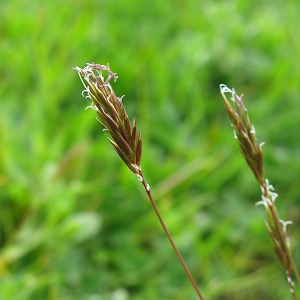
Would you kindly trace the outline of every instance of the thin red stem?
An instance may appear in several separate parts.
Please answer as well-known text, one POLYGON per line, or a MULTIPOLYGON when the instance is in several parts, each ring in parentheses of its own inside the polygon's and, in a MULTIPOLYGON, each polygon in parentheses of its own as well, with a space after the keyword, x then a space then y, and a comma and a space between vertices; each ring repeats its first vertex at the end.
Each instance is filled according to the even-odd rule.
POLYGON ((180 262, 187 275, 197 294, 199 298, 199 299, 204 300, 204 299, 193 277, 188 268, 179 251, 168 229, 165 224, 157 206, 151 194, 150 189, 147 185, 143 177, 142 173, 139 175, 142 177, 139 177, 143 180, 141 181, 144 187, 148 197, 153 207, 161 225, 172 247, 176 254, 176 255, 180 262))

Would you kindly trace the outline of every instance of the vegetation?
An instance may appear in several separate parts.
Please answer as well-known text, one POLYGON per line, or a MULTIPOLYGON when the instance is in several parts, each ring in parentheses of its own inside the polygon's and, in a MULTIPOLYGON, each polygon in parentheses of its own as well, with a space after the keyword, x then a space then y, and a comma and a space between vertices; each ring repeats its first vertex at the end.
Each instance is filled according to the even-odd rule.
POLYGON ((294 278, 296 279, 298 284, 300 284, 300 277, 292 256, 290 250, 289 239, 287 233, 287 226, 294 223, 291 221, 285 221, 279 218, 275 202, 278 196, 274 188, 265 177, 262 147, 264 143, 258 143, 254 126, 251 122, 247 109, 243 103, 242 96, 238 96, 234 89, 230 89, 225 85, 221 84, 220 87, 228 115, 232 123, 231 124, 234 129, 234 136, 238 143, 242 154, 253 173, 261 189, 261 200, 256 203, 256 205, 263 205, 266 210, 266 226, 272 242, 274 250, 278 257, 285 271, 290 288, 290 292, 293 299, 297 298, 295 291, 295 285, 294 278), (227 99, 226 93, 230 93, 233 105, 227 99))
POLYGON ((279 215, 294 222, 288 229, 292 255, 298 270, 300 259, 299 237, 300 119, 299 59, 300 43, 298 36, 300 5, 297 1, 249 1, 243 0, 221 1, 138 1, 58 1, 17 0, 1 2, 0 124, 0 298, 9 299, 111 300, 142 299, 183 300, 196 298, 195 292, 186 277, 162 231, 135 175, 130 172, 107 143, 93 111, 83 109, 89 102, 80 101, 81 87, 73 67, 90 61, 110 66, 121 78, 113 85, 117 95, 124 95, 128 116, 136 116, 143 141, 143 170, 158 206, 179 248, 205 299, 291 299, 285 273, 271 248, 270 238, 265 228, 263 206, 254 206, 259 200, 256 180, 246 167, 233 138, 219 91, 220 82, 233 87, 247 95, 247 108, 261 140, 265 142, 264 153, 265 172, 281 198, 276 203, 279 215))

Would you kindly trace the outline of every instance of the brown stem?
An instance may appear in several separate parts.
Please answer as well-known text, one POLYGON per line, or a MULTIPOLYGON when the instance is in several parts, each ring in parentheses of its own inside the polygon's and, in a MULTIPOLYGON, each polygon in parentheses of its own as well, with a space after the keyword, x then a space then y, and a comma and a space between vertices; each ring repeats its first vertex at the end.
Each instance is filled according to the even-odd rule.
POLYGON ((150 189, 147 185, 142 174, 143 173, 138 174, 140 175, 142 180, 141 181, 144 187, 148 197, 153 207, 161 225, 172 247, 176 254, 176 255, 180 262, 187 275, 197 294, 199 298, 199 299, 204 300, 204 299, 192 275, 189 270, 180 253, 174 241, 165 224, 157 206, 151 194, 150 189))

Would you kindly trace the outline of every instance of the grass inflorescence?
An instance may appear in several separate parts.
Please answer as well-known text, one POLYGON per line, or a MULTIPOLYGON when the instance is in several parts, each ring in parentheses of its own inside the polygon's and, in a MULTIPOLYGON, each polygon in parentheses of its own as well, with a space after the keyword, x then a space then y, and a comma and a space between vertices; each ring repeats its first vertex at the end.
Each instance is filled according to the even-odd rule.
POLYGON ((261 200, 256 203, 256 205, 263 205, 265 208, 267 216, 265 223, 273 245, 274 250, 281 263, 285 270, 290 288, 290 292, 293 298, 296 299, 295 284, 294 277, 300 286, 300 277, 291 254, 287 232, 287 225, 291 224, 291 221, 284 221, 280 219, 275 202, 278 196, 273 187, 265 177, 264 172, 264 168, 262 148, 263 144, 257 141, 255 129, 250 119, 246 108, 242 100, 242 96, 238 96, 234 89, 230 89, 226 86, 222 84, 220 86, 221 92, 230 121, 234 131, 234 135, 238 143, 243 156, 251 170, 252 170, 261 189, 261 200), (233 106, 227 98, 226 93, 231 94, 231 99, 234 104, 233 106))
POLYGON ((150 186, 145 180, 143 175, 141 166, 142 146, 142 141, 140 133, 137 133, 136 121, 134 118, 132 126, 130 122, 121 98, 117 97, 110 83, 111 79, 117 80, 117 75, 110 70, 109 66, 88 63, 85 68, 76 67, 75 69, 78 73, 81 80, 85 88, 82 94, 93 102, 87 107, 95 110, 99 118, 97 120, 102 126, 104 131, 110 135, 109 140, 115 150, 130 170, 135 173, 142 184, 159 220, 160 223, 175 253, 200 299, 204 299, 194 279, 182 257, 166 225, 152 196, 150 186), (104 79, 103 72, 107 72, 107 78, 104 79))

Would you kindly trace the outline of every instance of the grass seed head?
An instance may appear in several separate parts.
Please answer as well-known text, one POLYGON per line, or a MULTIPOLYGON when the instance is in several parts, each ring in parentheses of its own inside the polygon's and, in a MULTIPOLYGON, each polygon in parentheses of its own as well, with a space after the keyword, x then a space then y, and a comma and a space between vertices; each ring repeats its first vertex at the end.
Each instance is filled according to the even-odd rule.
POLYGON ((262 185, 264 181, 263 155, 262 154, 262 144, 258 144, 256 136, 255 129, 251 122, 245 106, 242 100, 242 96, 237 95, 234 89, 230 89, 225 85, 221 84, 220 88, 227 112, 232 124, 234 131, 235 137, 237 140, 241 151, 247 163, 253 172, 256 178, 260 185, 262 185), (235 104, 234 108, 225 95, 227 93, 231 93, 231 99, 235 104))
POLYGON ((130 122, 121 98, 117 97, 110 83, 112 79, 116 81, 118 77, 116 73, 112 72, 108 66, 97 64, 92 64, 88 63, 83 69, 79 67, 74 68, 78 73, 81 80, 84 86, 83 95, 86 99, 90 99, 93 103, 87 107, 95 110, 98 116, 97 120, 101 125, 106 133, 107 131, 110 136, 108 138, 114 149, 132 172, 136 174, 140 173, 140 167, 142 152, 142 142, 140 133, 137 133, 136 122, 134 118, 132 126, 130 122), (106 78, 103 76, 103 72, 107 74, 106 78))

